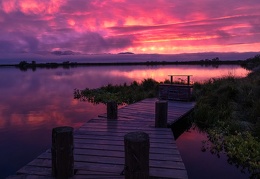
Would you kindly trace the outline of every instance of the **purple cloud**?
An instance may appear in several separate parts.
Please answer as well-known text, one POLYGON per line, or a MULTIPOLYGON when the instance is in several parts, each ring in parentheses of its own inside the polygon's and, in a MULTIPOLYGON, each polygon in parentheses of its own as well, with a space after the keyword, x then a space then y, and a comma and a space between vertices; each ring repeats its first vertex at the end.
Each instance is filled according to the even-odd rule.
POLYGON ((87 1, 83 0, 66 0, 62 1, 56 0, 11 0, 7 1, 0 1, 0 45, 2 52, 13 52, 24 51, 28 52, 62 50, 71 50, 86 53, 97 53, 126 51, 131 50, 137 53, 156 53, 203 52, 207 44, 207 50, 214 51, 219 51, 228 49, 223 45, 237 44, 230 50, 236 49, 239 52, 259 50, 260 43, 259 36, 260 16, 259 12, 260 6, 258 0, 243 1, 229 0, 214 1, 202 0, 188 0, 184 1, 158 0, 151 1, 147 0, 113 0, 109 1, 99 0, 91 0, 87 1), (182 49, 182 51, 173 51, 174 48, 182 49), (248 44, 240 47, 238 44, 248 44), (254 46, 250 45, 253 42, 254 46))

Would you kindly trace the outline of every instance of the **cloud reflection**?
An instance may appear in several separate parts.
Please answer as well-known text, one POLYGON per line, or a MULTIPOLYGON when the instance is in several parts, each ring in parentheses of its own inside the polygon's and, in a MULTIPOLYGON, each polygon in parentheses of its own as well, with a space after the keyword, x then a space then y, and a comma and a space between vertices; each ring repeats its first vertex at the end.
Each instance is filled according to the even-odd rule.
POLYGON ((92 67, 68 69, 53 69, 55 70, 40 69, 34 72, 30 71, 26 72, 22 72, 15 68, 4 71, 6 77, 0 79, 1 87, 1 102, 0 106, 1 110, 0 116, 1 118, 0 127, 11 126, 27 126, 31 128, 43 125, 53 126, 68 125, 74 125, 81 122, 81 121, 99 114, 106 108, 98 107, 88 103, 82 103, 73 99, 73 89, 97 88, 109 84, 118 84, 129 83, 135 80, 139 82, 146 78, 152 78, 158 81, 163 81, 170 78, 167 76, 171 74, 176 75, 193 75, 191 81, 203 81, 212 77, 219 77, 227 75, 244 76, 249 72, 237 66, 220 66, 220 68, 196 66, 189 66, 185 65, 183 66, 114 66, 92 67))

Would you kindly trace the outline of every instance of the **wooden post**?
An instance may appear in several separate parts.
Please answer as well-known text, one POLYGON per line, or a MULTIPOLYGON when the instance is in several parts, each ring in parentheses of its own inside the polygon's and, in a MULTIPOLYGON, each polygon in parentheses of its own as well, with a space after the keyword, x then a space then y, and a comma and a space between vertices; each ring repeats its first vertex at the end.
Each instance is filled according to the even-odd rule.
POLYGON ((118 115, 118 111, 117 107, 118 107, 116 102, 114 101, 110 101, 112 102, 108 102, 107 105, 107 119, 114 119, 114 120, 118 118, 117 113, 118 115))
POLYGON ((187 76, 187 84, 190 85, 190 76, 187 76))
POLYGON ((156 101, 155 114, 155 127, 158 128, 165 128, 167 127, 167 123, 168 109, 168 102, 166 101, 156 101))
POLYGON ((149 135, 143 132, 133 132, 129 133, 124 136, 125 156, 125 169, 124 173, 125 175, 125 179, 148 179, 149 177, 149 150, 150 146, 149 135))
POLYGON ((73 139, 73 128, 71 127, 63 126, 65 127, 61 127, 53 128, 52 133, 52 176, 56 178, 68 178, 73 176, 74 174, 74 157, 73 152, 74 148, 73 139))
POLYGON ((170 81, 172 85, 173 83, 173 77, 174 76, 170 75, 170 81))

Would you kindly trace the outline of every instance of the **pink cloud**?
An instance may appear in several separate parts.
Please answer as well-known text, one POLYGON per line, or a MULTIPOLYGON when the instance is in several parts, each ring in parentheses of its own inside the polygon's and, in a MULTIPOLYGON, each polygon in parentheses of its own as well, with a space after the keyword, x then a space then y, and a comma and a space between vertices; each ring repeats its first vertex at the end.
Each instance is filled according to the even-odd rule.
POLYGON ((137 53, 173 53, 213 51, 218 51, 230 49, 230 51, 259 51, 260 17, 259 11, 260 7, 258 0, 243 1, 229 0, 222 1, 194 0, 179 1, 163 0, 115 0, 111 1, 97 0, 43 0, 11 0, 0 2, 0 45, 4 51, 26 51, 30 52, 57 49, 72 50, 84 53, 97 53, 126 51, 131 50, 137 53))
POLYGON ((10 13, 16 11, 20 11, 26 14, 42 14, 53 13, 58 12, 60 6, 62 2, 61 0, 43 0, 45 1, 39 0, 10 0, 6 1, 2 1, 1 3, 3 12, 10 13))

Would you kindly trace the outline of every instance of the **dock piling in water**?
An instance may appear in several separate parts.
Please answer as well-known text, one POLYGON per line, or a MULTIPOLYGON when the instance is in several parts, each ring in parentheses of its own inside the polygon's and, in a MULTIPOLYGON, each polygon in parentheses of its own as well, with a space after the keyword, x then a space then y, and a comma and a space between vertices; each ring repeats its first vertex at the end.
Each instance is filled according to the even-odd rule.
POLYGON ((74 155, 73 150, 74 152, 73 135, 73 128, 71 127, 63 126, 65 127, 61 127, 53 128, 52 133, 52 176, 56 178, 60 178, 65 179, 73 176, 74 174, 74 155))

